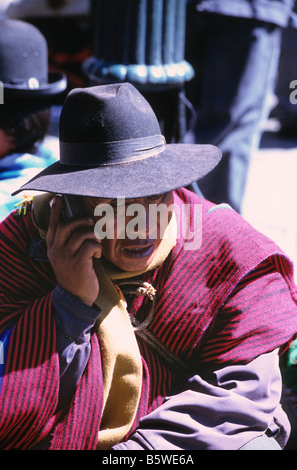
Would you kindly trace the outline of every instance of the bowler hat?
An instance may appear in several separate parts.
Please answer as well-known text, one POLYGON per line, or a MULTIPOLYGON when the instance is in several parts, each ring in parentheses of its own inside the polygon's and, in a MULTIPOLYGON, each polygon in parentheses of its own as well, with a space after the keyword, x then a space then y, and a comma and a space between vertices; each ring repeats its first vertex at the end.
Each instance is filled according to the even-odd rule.
POLYGON ((19 189, 15 194, 22 190, 33 190, 66 194, 107 198, 125 197, 134 198, 163 193, 189 184, 201 178, 213 169, 222 157, 219 149, 211 145, 185 144, 167 144, 161 133, 159 123, 150 105, 137 89, 129 83, 119 83, 72 90, 66 98, 60 117, 60 160, 44 170, 19 189))
POLYGON ((46 39, 40 31, 33 25, 24 21, 13 19, 0 20, 0 79, 4 88, 4 102, 11 99, 16 100, 32 99, 51 96, 66 90, 67 82, 65 75, 59 72, 48 72, 48 52, 46 39))

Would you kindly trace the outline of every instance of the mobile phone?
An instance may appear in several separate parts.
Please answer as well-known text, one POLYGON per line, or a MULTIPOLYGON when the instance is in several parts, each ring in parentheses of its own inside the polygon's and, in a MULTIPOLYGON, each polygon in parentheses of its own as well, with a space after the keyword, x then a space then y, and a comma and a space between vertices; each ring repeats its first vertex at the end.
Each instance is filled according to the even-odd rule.
POLYGON ((62 210, 61 214, 62 220, 66 220, 72 217, 76 216, 83 215, 82 210, 80 199, 78 196, 68 195, 62 195, 62 210))

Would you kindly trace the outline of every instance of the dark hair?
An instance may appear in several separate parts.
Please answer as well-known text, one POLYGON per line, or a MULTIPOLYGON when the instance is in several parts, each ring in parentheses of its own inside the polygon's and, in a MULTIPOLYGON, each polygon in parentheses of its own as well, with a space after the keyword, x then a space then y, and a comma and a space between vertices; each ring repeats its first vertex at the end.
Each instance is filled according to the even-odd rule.
POLYGON ((21 104, 9 103, 0 106, 0 128, 4 130, 8 137, 13 142, 14 146, 13 152, 23 152, 34 153, 37 149, 38 146, 42 141, 47 133, 50 121, 50 108, 48 105, 36 104, 21 104))

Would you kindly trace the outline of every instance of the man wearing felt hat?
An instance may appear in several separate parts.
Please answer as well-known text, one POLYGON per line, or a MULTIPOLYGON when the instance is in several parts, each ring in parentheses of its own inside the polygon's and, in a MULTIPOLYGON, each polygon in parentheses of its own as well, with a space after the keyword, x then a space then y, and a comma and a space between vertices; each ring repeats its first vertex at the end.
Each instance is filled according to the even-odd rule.
POLYGON ((282 449, 288 439, 289 423, 280 405, 281 385, 279 354, 297 330, 296 293, 290 261, 272 241, 256 231, 228 206, 212 204, 184 188, 209 172, 220 161, 220 150, 210 145, 166 144, 151 106, 131 84, 121 83, 73 90, 65 100, 60 119, 60 160, 42 171, 17 191, 42 191, 26 207, 26 211, 15 211, 0 225, 0 300, 0 336, 4 359, 0 374, 0 444, 2 449, 193 450, 282 449), (161 209, 153 219, 151 208, 161 209))
POLYGON ((11 198, 10 194, 32 176, 55 161, 57 157, 43 142, 49 127, 52 98, 66 89, 67 82, 65 76, 61 72, 48 72, 48 56, 46 39, 36 27, 26 22, 12 19, 0 20, 0 74, 1 88, 0 123, 0 219, 4 218, 14 207, 15 202, 11 198))

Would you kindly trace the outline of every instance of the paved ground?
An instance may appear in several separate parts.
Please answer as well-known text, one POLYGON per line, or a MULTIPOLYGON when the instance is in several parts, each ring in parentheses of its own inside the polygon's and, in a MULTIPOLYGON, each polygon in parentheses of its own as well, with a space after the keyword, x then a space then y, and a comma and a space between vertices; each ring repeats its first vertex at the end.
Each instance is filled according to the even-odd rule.
MULTIPOLYGON (((297 132, 296 133, 296 140, 281 138, 277 133, 271 132, 265 132, 261 141, 260 149, 253 155, 243 207, 243 216, 257 229, 274 240, 290 257, 295 265, 295 270, 297 271, 297 132)), ((297 282, 297 272, 296 271, 295 278, 297 282)))

